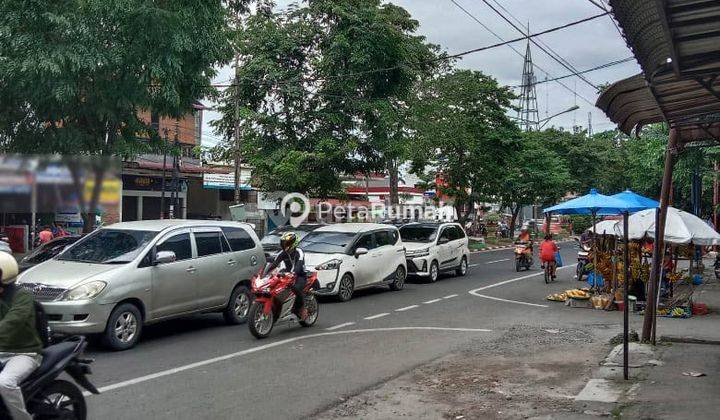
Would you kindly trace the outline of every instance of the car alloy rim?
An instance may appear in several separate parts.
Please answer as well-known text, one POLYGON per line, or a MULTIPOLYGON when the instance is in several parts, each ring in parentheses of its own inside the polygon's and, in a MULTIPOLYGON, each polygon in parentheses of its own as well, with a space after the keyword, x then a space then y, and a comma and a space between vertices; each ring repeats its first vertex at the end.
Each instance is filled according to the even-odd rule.
POLYGON ((235 303, 235 314, 240 318, 246 317, 249 311, 250 301, 246 293, 242 293, 237 296, 235 303))
POLYGON ((130 312, 123 312, 118 318, 115 325, 115 334, 118 339, 123 343, 129 343, 134 339, 137 332, 137 320, 135 316, 130 312))
POLYGON ((436 265, 434 263, 431 267, 431 278, 434 282, 437 279, 438 275, 438 269, 436 265))
POLYGON ((396 285, 400 287, 402 287, 404 284, 405 277, 403 268, 399 266, 396 272, 396 285))
POLYGON ((351 281, 349 277, 345 276, 341 281, 339 293, 343 299, 347 299, 350 297, 351 289, 351 281))
POLYGON ((461 272, 462 274, 466 274, 467 270, 467 262, 464 258, 461 263, 461 272))

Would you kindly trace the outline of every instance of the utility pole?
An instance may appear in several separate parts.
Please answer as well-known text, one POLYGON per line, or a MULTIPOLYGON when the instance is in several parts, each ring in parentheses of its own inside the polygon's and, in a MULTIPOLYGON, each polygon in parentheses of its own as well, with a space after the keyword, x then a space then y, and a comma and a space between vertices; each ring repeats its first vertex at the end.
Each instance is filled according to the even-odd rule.
POLYGON ((178 205, 179 201, 178 186, 179 188, 179 161, 180 157, 177 153, 179 149, 178 150, 179 141, 178 137, 179 131, 179 120, 176 119, 175 123, 175 127, 174 144, 176 153, 173 157, 172 189, 171 196, 171 203, 169 211, 169 218, 175 218, 178 205))
MULTIPOLYGON (((241 162, 241 153, 240 148, 241 144, 240 137, 240 108, 239 85, 240 67, 239 69, 240 59, 239 52, 236 50, 235 61, 235 76, 234 80, 235 92, 235 104, 234 127, 234 141, 235 139, 234 150, 234 200, 235 204, 240 204, 241 197, 240 196, 241 162)), ((236 25, 238 29, 241 24, 241 15, 238 13, 236 17, 236 25)))
MULTIPOLYGON (((165 219, 165 200, 166 178, 167 150, 168 145, 167 130, 164 131, 163 152, 163 162, 161 184, 160 211, 160 219, 165 219)), ((138 215, 138 219, 142 219, 142 215, 138 215)), ((159 123, 158 128, 159 130, 159 123)))
POLYGON ((593 134, 592 123, 592 113, 590 112, 588 112, 588 121, 587 132, 588 138, 591 138, 593 134))

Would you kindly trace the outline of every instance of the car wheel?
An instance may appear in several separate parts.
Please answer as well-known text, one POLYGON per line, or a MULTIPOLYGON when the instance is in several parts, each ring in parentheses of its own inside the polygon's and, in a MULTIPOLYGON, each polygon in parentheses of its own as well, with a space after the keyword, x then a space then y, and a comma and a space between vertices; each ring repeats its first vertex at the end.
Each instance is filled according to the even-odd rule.
POLYGON ((337 297, 341 302, 345 302, 351 299, 354 292, 354 282, 353 278, 349 273, 345 273, 342 277, 339 284, 339 288, 337 297))
POLYGON ((230 297, 228 306, 226 308, 223 313, 224 318, 227 323, 231 325, 236 325, 244 323, 247 321, 250 308, 252 301, 249 289, 244 286, 237 286, 233 291, 230 297))
POLYGON ((142 317, 138 308, 134 305, 130 303, 124 303, 115 308, 109 317, 103 339, 103 343, 110 349, 118 351, 126 350, 131 348, 138 342, 142 329, 142 317))
POLYGON ((402 266, 398 266, 395 273, 393 282, 390 285, 390 289, 394 291, 398 291, 404 288, 405 281, 407 276, 405 268, 402 266))
POLYGON ((437 281, 439 277, 439 267, 437 261, 433 261, 430 266, 429 277, 430 282, 434 282, 433 283, 437 281))
POLYGON ((467 257, 463 256, 459 267, 456 271, 456 276, 464 276, 467 274, 468 266, 467 257))

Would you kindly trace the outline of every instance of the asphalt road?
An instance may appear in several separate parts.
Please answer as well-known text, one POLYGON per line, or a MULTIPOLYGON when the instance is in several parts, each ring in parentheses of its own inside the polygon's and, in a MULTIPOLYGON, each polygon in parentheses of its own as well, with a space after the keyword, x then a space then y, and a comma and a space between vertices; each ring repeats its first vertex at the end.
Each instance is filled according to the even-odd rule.
POLYGON ((557 282, 545 286, 538 263, 530 272, 515 273, 511 249, 472 254, 468 275, 464 277, 444 276, 434 285, 410 280, 405 289, 396 293, 383 289, 361 291, 348 303, 321 302, 319 321, 309 330, 295 325, 278 326, 267 340, 256 340, 245 326, 226 326, 220 315, 203 315, 148 327, 141 342, 132 350, 116 353, 95 349, 90 353, 96 360, 92 380, 103 391, 102 395, 88 397, 90 419, 275 419, 307 417, 339 400, 446 354, 475 340, 492 340, 513 324, 559 325, 608 322, 608 314, 601 311, 573 310, 545 300, 547 294, 578 286, 572 277, 576 251, 570 242, 562 245, 563 259, 569 266, 561 270, 557 282))

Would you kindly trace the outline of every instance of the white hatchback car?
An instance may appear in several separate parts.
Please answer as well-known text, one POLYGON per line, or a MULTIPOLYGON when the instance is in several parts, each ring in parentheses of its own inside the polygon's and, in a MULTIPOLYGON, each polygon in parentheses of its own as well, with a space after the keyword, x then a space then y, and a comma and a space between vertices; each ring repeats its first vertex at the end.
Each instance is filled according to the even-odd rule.
POLYGON ((467 273, 469 252, 467 235, 458 223, 410 223, 401 227, 399 231, 406 249, 408 274, 427 278, 432 282, 437 281, 440 272, 455 271, 456 275, 463 276, 467 273))
POLYGON ((350 300, 355 290, 387 284, 393 291, 404 288, 407 272, 404 247, 398 229, 393 226, 370 223, 343 223, 318 228, 304 237, 299 246, 305 253, 306 269, 318 272, 319 289, 315 292, 319 295, 332 295, 343 301, 350 300))

